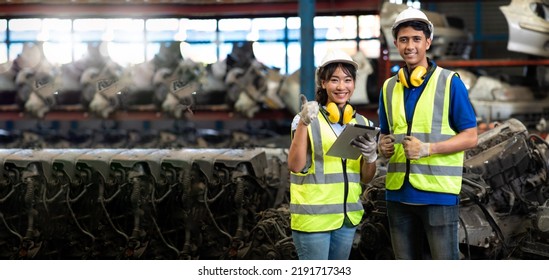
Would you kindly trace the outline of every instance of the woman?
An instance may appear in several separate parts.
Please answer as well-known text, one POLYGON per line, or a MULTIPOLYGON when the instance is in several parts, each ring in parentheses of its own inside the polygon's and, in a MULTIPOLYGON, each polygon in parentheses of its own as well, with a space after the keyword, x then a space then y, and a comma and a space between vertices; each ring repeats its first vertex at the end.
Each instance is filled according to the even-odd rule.
POLYGON ((360 198, 362 191, 361 183, 368 183, 374 176, 376 171, 377 147, 376 140, 361 136, 352 142, 363 154, 356 160, 327 156, 327 151, 348 123, 356 123, 373 126, 373 122, 356 113, 349 101, 353 94, 355 87, 356 73, 358 65, 349 55, 339 50, 327 52, 316 72, 317 84, 315 100, 309 102, 302 96, 302 111, 296 115, 292 123, 292 140, 288 156, 288 166, 291 172, 290 203, 292 236, 299 258, 305 260, 348 259, 356 230, 364 212, 360 198))

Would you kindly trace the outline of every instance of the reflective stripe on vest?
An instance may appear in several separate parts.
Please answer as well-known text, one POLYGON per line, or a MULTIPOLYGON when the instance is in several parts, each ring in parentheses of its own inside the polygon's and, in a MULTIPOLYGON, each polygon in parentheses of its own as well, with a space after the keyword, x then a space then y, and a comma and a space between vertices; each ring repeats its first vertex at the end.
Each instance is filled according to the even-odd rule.
MULTIPOLYGON (((345 214, 354 225, 358 225, 362 218, 364 212, 360 197, 362 193, 362 187, 360 183, 360 165, 362 158, 355 160, 337 158, 324 155, 337 137, 333 131, 330 124, 319 111, 318 118, 312 121, 308 128, 311 151, 311 166, 306 173, 290 173, 290 197, 291 229, 306 232, 315 232, 332 230, 340 228, 344 223, 345 214), (348 194, 345 203, 345 175, 347 179, 348 194)), ((350 123, 368 124, 367 119, 358 114, 350 123)))
MULTIPOLYGON (((414 160, 407 161, 403 150, 402 141, 407 134, 409 129, 406 117, 403 85, 397 82, 396 75, 385 82, 383 88, 383 100, 386 110, 390 132, 395 136, 395 153, 390 159, 387 171, 386 188, 390 190, 400 190, 408 170, 410 183, 417 189, 425 191, 455 194, 459 194, 461 187, 464 153, 463 151, 449 154, 438 154, 414 160), (409 169, 406 168, 409 161, 409 169)), ((411 135, 426 143, 439 142, 450 138, 456 134, 451 128, 449 122, 450 86, 452 77, 456 73, 437 66, 425 87, 417 103, 412 119, 411 135)))

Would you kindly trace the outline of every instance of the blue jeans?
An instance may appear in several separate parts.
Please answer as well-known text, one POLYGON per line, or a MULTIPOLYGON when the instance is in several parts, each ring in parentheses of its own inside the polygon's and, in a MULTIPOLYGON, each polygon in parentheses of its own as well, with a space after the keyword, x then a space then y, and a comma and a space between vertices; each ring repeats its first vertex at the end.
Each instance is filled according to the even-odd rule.
POLYGON ((458 205, 449 206, 433 205, 413 205, 396 202, 387 201, 387 212, 392 245, 396 259, 424 259, 424 247, 428 245, 430 255, 432 259, 447 260, 459 260, 458 222, 459 224, 459 209, 458 205))
POLYGON ((298 256, 300 260, 347 260, 350 254, 355 234, 357 227, 346 221, 342 227, 336 230, 324 232, 318 232, 310 233, 306 232, 292 231, 292 236, 298 256))

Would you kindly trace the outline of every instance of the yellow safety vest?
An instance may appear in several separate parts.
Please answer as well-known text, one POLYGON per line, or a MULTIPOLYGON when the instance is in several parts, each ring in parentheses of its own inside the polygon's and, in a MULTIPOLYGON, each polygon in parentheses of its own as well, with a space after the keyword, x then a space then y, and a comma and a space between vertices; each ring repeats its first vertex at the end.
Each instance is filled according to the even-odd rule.
MULTIPOLYGON (((328 150, 337 138, 326 118, 319 112, 318 118, 312 121, 308 128, 312 163, 306 173, 290 173, 290 198, 291 228, 298 231, 309 232, 318 232, 339 229, 343 224, 346 215, 353 225, 359 225, 364 212, 360 197, 362 193, 362 187, 360 183, 360 165, 362 157, 355 160, 329 156, 325 155, 328 150)), ((358 114, 350 123, 370 124, 366 118, 358 114)))
POLYGON ((422 93, 416 105, 410 127, 406 120, 403 84, 396 82, 398 77, 394 76, 386 81, 383 86, 383 99, 390 131, 395 137, 395 153, 390 159, 387 169, 386 186, 388 190, 400 190, 406 176, 413 187, 420 190, 432 192, 455 194, 460 194, 462 179, 464 155, 464 151, 447 154, 437 154, 415 160, 407 160, 403 148, 402 141, 405 135, 413 135, 424 143, 429 143, 447 140, 457 134, 449 125, 450 86, 452 77, 456 73, 438 66, 433 72, 422 93))

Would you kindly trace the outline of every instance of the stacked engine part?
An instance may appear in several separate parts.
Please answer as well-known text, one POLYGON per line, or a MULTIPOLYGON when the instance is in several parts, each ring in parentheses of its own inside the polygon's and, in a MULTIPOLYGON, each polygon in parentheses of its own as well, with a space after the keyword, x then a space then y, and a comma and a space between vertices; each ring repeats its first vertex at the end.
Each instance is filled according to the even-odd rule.
MULTIPOLYGON (((283 163, 275 155, 277 151, 266 152, 262 149, 34 149, 1 149, 0 190, 0 259, 228 259, 245 258, 251 243, 264 210, 274 208, 287 201, 287 180, 280 180, 288 176, 283 163)), ((267 251, 277 251, 270 248, 263 248, 267 251)))
POLYGON ((165 122, 158 121, 141 128, 126 124, 122 121, 116 121, 93 124, 87 127, 73 128, 64 129, 54 122, 38 122, 27 127, 9 130, 0 129, 0 149, 24 148, 29 149, 63 149, 70 148, 87 149, 110 148, 142 149, 147 148, 166 149, 189 148, 231 148, 238 149, 264 147, 289 148, 290 140, 288 125, 284 120, 276 121, 258 121, 252 120, 241 124, 235 128, 225 128, 217 129, 197 127, 195 123, 184 121, 165 122))
MULTIPOLYGON (((13 60, 0 66, 0 106, 3 110, 20 113, 26 117, 36 119, 43 119, 53 112, 83 112, 89 117, 106 120, 112 118, 118 112, 154 112, 168 119, 190 119, 193 115, 193 110, 229 110, 244 118, 252 119, 259 111, 288 110, 293 116, 300 111, 299 97, 300 87, 299 70, 285 74, 280 68, 268 66, 257 59, 253 49, 254 41, 233 42, 232 51, 225 58, 209 64, 182 57, 180 40, 162 43, 152 59, 140 63, 123 66, 108 55, 108 43, 102 42, 88 43, 88 50, 81 59, 60 65, 49 62, 44 52, 44 42, 24 42, 22 52, 13 60)), ((357 82, 354 103, 359 104, 375 103, 377 93, 376 76, 374 70, 377 60, 367 58, 362 52, 358 52, 353 58, 360 66, 357 72, 357 82)))
MULTIPOLYGON (((261 148, 251 149, 24 149, 0 149, 0 259, 297 259, 289 225, 288 196, 288 173, 285 150, 261 148)), ((549 259, 549 188, 548 184, 549 144, 538 135, 529 133, 524 124, 515 119, 510 119, 479 135, 479 146, 466 152, 460 203, 459 239, 462 256, 467 259, 549 259)), ((362 199, 366 212, 357 232, 351 259, 393 259, 386 215, 383 166, 379 175, 365 187, 362 199)))
MULTIPOLYGON (((477 148, 466 151, 463 178, 463 186, 460 195, 460 224, 459 231, 460 249, 464 259, 549 259, 549 220, 548 143, 537 135, 529 133, 523 123, 515 119, 511 119, 480 135, 477 148)), ((386 216, 384 181, 386 176, 379 176, 366 188, 363 198, 366 211, 365 219, 360 227, 355 249, 355 258, 378 259, 393 259, 386 216)))

